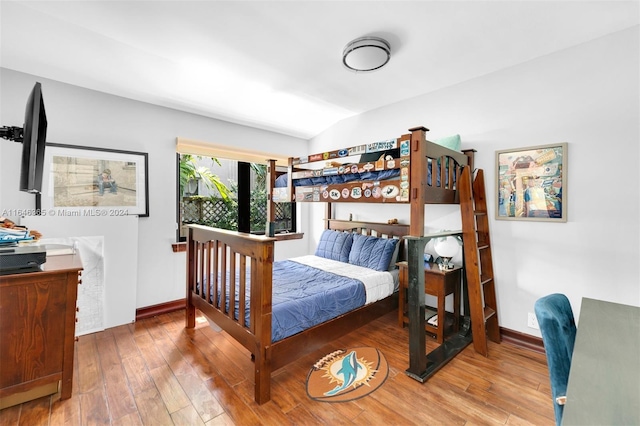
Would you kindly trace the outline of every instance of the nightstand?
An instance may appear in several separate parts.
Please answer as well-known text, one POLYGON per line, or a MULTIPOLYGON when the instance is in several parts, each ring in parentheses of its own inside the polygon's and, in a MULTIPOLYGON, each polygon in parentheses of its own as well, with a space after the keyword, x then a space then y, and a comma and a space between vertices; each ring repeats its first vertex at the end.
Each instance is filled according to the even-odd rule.
MULTIPOLYGON (((459 328, 460 306, 460 298, 462 271, 462 266, 456 266, 452 269, 445 270, 441 270, 437 264, 424 262, 424 275, 425 293, 437 297, 437 308, 434 310, 426 306, 427 318, 431 317, 434 313, 437 314, 437 327, 429 324, 425 321, 425 330, 430 334, 434 335, 438 343, 443 343, 446 329, 448 324, 446 320, 447 316, 452 317, 451 332, 457 332, 459 328), (453 313, 448 316, 445 308, 445 299, 449 294, 453 294, 453 313)), ((408 285, 408 266, 407 262, 399 262, 399 303, 398 322, 401 327, 408 323, 407 310, 406 293, 408 285)))

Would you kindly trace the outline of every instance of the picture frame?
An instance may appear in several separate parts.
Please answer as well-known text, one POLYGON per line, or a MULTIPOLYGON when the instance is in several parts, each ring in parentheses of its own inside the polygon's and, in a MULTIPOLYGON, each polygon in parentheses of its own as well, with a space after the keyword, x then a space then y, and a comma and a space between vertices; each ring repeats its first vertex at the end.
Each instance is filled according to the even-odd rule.
POLYGON ((148 176, 148 153, 131 151, 53 143, 46 143, 43 171, 43 183, 39 201, 41 214, 46 215, 85 216, 113 216, 136 215, 140 217, 149 217, 148 176))
POLYGON ((567 222, 567 173, 568 143, 551 144, 496 151, 496 178, 495 219, 500 220, 540 221, 557 222, 567 222))

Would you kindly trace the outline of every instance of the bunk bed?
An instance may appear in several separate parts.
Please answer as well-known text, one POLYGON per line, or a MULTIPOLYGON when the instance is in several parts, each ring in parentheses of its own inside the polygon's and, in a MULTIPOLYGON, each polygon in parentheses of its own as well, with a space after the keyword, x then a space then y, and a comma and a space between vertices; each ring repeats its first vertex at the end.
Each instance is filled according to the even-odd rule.
MULTIPOLYGON (((424 227, 424 204, 450 204, 459 202, 456 185, 463 167, 473 165, 473 150, 458 152, 426 140, 424 127, 419 127, 398 138, 309 156, 290 159, 285 187, 276 187, 275 162, 270 160, 268 181, 270 197, 268 211, 269 221, 273 222, 273 202, 327 202, 326 229, 353 233, 370 237, 400 239, 422 236, 424 227), (331 218, 331 204, 335 202, 403 203, 411 205, 411 225, 338 220, 331 218), (318 183, 295 185, 295 181, 302 178, 353 175, 358 178, 318 183), (382 158, 374 162, 338 162, 350 156, 379 153, 382 158), (371 180, 360 180, 374 171, 388 171, 383 180, 378 176, 371 180), (301 166, 314 162, 326 165, 326 161, 335 161, 327 167, 305 169, 301 166), (399 156, 388 153, 395 149, 399 156)), ((291 335, 276 336, 274 324, 274 287, 280 267, 273 259, 275 237, 244 234, 190 224, 187 242, 187 267, 186 328, 194 328, 196 308, 246 348, 252 355, 255 365, 255 401, 260 404, 269 401, 271 372, 341 336, 397 308, 397 291, 362 305, 291 335)), ((411 250, 399 249, 395 260, 411 260, 411 250)))
MULTIPOLYGON (((288 172, 273 181, 271 193, 272 202, 333 202, 431 204, 458 204, 459 200, 456 183, 464 166, 468 165, 473 168, 473 150, 452 150, 442 143, 428 141, 425 136, 426 127, 410 128, 411 133, 396 138, 364 144, 306 156, 289 159, 288 172)), ((423 226, 423 220, 415 225, 423 226)))

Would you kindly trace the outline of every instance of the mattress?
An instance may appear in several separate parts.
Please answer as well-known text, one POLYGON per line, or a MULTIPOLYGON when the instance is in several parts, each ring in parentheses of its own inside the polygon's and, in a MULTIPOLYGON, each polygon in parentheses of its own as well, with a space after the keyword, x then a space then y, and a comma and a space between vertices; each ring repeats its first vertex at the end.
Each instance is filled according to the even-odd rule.
MULTIPOLYGON (((280 340, 337 317, 353 310, 391 295, 397 288, 397 271, 390 272, 386 271, 382 272, 316 256, 311 255, 273 262, 272 297, 272 343, 280 340)), ((250 303, 248 295, 245 302, 245 325, 249 326, 250 310, 250 303)), ((239 302, 236 296, 234 309, 236 319, 239 315, 239 302)), ((248 284, 251 270, 247 269, 247 282, 248 284)), ((251 294, 247 285, 246 294, 251 294)), ((235 278, 239 281, 239 272, 235 278)), ((226 308, 230 309, 226 300, 226 308)))

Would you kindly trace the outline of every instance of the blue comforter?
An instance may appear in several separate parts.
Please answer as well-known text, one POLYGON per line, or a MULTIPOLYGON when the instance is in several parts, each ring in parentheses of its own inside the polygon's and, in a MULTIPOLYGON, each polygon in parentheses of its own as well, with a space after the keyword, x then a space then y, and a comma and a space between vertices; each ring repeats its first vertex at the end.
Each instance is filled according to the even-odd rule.
MULTIPOLYGON (((366 300, 365 287, 361 281, 345 277, 308 266, 289 260, 273 262, 272 299, 272 342, 277 341, 334 318, 364 305, 366 300)), ((250 308, 249 296, 245 301, 245 324, 249 326, 250 308)), ((239 302, 236 296, 235 311, 235 317, 239 317, 239 302)), ((247 282, 249 284, 250 270, 247 270, 247 282)), ((239 279, 239 273, 236 273, 236 283, 239 279)), ((247 288, 246 293, 250 293, 251 289, 247 288)), ((228 299, 226 302, 228 310, 228 299)))
MULTIPOLYGON (((294 179, 293 182, 294 186, 313 186, 327 184, 338 184, 352 182, 350 181, 363 180, 372 181, 390 179, 399 176, 401 170, 397 169, 388 169, 390 170, 374 171, 369 171, 361 173, 353 173, 334 175, 294 179)), ((276 180, 275 187, 287 187, 287 174, 282 174, 276 180)))
MULTIPOLYGON (((378 171, 368 171, 361 173, 348 173, 344 174, 323 176, 295 179, 293 181, 293 186, 316 186, 328 184, 341 184, 356 181, 380 181, 394 178, 400 176, 400 169, 389 169, 378 171)), ((288 174, 282 174, 275 180, 275 187, 287 187, 288 174)), ((429 167, 427 167, 427 185, 431 186, 431 164, 432 160, 428 159, 429 167)), ((440 187, 440 178, 439 173, 436 173, 436 182, 435 186, 440 187)), ((445 163, 448 170, 448 163, 445 163)))

